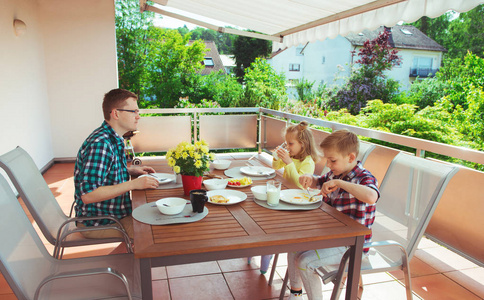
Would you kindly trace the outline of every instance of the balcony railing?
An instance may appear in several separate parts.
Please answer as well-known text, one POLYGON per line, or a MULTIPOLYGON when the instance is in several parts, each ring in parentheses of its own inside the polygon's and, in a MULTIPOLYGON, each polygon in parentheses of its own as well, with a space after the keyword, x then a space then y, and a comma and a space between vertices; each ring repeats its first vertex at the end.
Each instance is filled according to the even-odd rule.
MULTIPOLYGON (((363 128, 262 108, 205 108, 203 109, 160 109, 140 110, 143 115, 139 125, 139 132, 131 139, 135 152, 163 152, 175 146, 180 142, 203 139, 209 143, 211 149, 256 149, 260 152, 268 152, 283 142, 282 132, 288 123, 305 121, 312 125, 316 141, 320 141, 332 130, 346 128, 361 136, 414 149, 413 155, 424 156, 427 151, 484 165, 484 152, 386 132, 363 128)), ((484 254, 480 249, 484 249, 484 233, 481 229, 484 225, 484 221, 481 217, 484 212, 484 201, 481 187, 484 180, 484 172, 461 167, 448 186, 431 221, 427 230, 427 235, 435 239, 477 263, 483 266, 484 254)), ((366 161, 365 166, 381 181, 392 159, 400 150, 385 146, 377 145, 366 161)))
POLYGON ((423 78, 432 77, 439 71, 439 69, 423 68, 411 68, 410 71, 410 77, 419 77, 423 78))

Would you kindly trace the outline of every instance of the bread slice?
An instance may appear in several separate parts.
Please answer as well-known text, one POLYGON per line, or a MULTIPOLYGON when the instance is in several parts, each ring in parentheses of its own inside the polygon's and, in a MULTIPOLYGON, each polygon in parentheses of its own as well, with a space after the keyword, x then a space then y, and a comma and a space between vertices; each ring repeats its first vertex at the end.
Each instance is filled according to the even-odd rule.
POLYGON ((210 197, 211 202, 216 203, 226 203, 230 200, 229 199, 221 195, 215 195, 210 197))

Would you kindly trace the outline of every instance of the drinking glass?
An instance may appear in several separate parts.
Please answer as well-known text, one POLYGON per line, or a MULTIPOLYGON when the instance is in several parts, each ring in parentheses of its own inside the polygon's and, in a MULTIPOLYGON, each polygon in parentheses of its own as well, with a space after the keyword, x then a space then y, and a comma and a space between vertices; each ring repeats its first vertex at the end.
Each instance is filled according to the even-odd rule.
POLYGON ((277 206, 279 203, 281 188, 281 182, 274 180, 268 180, 266 184, 267 200, 267 204, 270 206, 277 206))
POLYGON ((284 142, 284 143, 277 147, 275 149, 273 153, 273 156, 275 160, 278 160, 279 158, 277 154, 277 150, 280 148, 281 148, 287 152, 286 146, 288 145, 284 142))

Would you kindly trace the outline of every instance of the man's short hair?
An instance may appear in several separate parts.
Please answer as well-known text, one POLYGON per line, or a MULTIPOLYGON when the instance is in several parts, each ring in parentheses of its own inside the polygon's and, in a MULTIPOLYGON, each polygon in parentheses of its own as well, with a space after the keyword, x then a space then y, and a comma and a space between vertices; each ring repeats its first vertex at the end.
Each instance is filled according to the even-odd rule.
POLYGON ((328 149, 333 149, 339 153, 343 155, 347 155, 354 152, 356 156, 358 156, 359 150, 359 140, 356 134, 346 129, 342 129, 333 132, 328 136, 321 142, 320 146, 323 150, 328 149))
POLYGON ((110 114, 113 109, 117 108, 121 108, 125 106, 125 101, 129 98, 133 98, 138 100, 137 95, 127 90, 117 88, 119 89, 114 89, 105 94, 102 105, 103 112, 105 120, 110 120, 110 114))

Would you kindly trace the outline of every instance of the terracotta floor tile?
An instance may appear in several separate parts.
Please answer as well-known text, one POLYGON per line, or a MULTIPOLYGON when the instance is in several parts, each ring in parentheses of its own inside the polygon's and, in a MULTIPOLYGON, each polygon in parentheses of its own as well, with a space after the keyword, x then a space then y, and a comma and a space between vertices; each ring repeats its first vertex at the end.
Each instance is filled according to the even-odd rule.
MULTIPOLYGON (((406 300, 406 288, 397 281, 390 281, 388 282, 374 284, 364 285, 364 288, 361 300, 406 300)), ((414 296, 414 300, 420 299, 414 296)), ((341 295, 345 295, 342 291, 341 295)))
POLYGON ((444 273, 445 276, 450 278, 455 282, 461 285, 478 296, 482 299, 484 299, 484 268, 480 267, 479 268, 475 268, 455 271, 451 272, 444 273))
POLYGON ((209 262, 197 263, 181 265, 173 266, 167 266, 167 272, 168 278, 172 278, 188 276, 201 275, 209 274, 220 273, 221 271, 216 261, 209 262))
POLYGON ((230 259, 226 260, 221 260, 217 261, 222 272, 244 271, 249 270, 255 269, 259 269, 260 267, 260 258, 254 257, 251 261, 251 262, 250 266, 247 262, 247 258, 230 259))
MULTIPOLYGON (((204 300, 227 300, 234 299, 222 274, 210 274, 212 275, 184 277, 169 279, 169 286, 171 294, 171 300, 185 300, 189 299, 204 300)), ((251 298, 243 298, 247 300, 251 298)))
MULTIPOLYGON (((13 293, 5 278, 0 273, 0 295, 8 294, 13 293)), ((0 297, 1 299, 1 295, 0 297)))
POLYGON ((0 294, 0 299, 5 300, 17 300, 18 298, 13 294, 6 294, 4 295, 0 294))
POLYGON ((441 274, 436 274, 432 275, 417 277, 412 279, 412 287, 413 291, 423 299, 428 300, 455 300, 457 299, 474 300, 482 299, 468 290, 445 276, 441 274))
POLYGON ((440 272, 448 272, 458 270, 473 268, 477 267, 477 265, 454 252, 451 251, 443 247, 436 248, 419 249, 415 252, 415 256, 431 266, 440 272))
MULTIPOLYGON (((435 274, 439 273, 439 272, 428 264, 424 262, 420 259, 414 256, 410 261, 410 268, 411 278, 421 276, 435 274)), ((402 280, 403 280, 404 276, 404 275, 403 271, 399 270, 400 271, 396 271, 388 272, 397 279, 402 280)))
POLYGON ((171 300, 169 285, 167 280, 154 280, 152 284, 153 300, 171 300))
POLYGON ((269 274, 261 275, 258 270, 251 270, 247 271, 243 271, 224 273, 224 275, 231 292, 236 300, 244 300, 249 299, 253 300, 262 299, 269 299, 278 297, 282 283, 282 279, 276 278, 275 279, 272 286, 268 285, 269 274))

